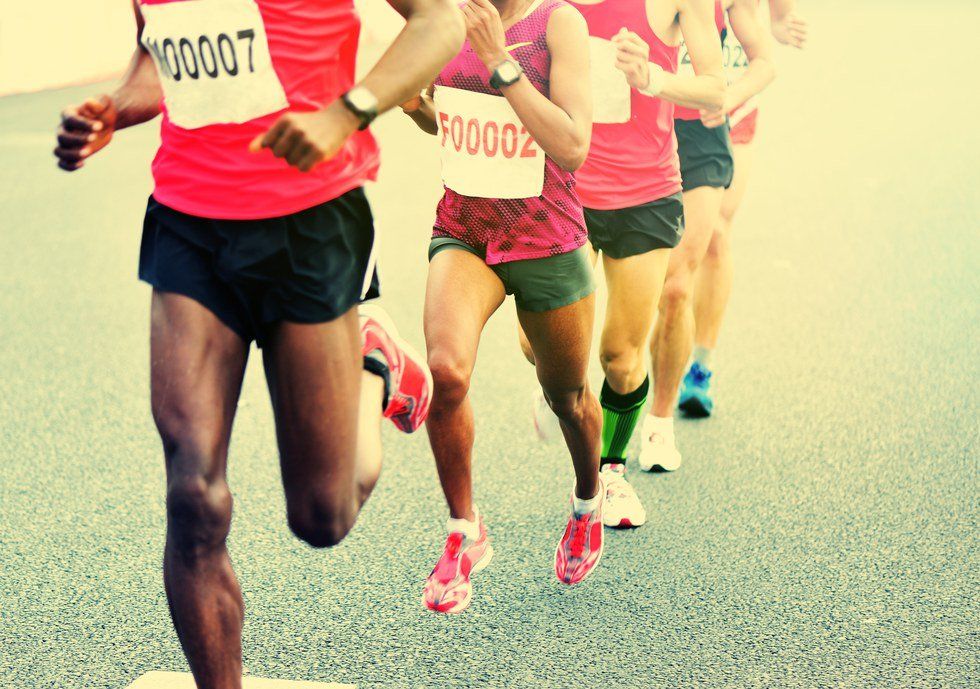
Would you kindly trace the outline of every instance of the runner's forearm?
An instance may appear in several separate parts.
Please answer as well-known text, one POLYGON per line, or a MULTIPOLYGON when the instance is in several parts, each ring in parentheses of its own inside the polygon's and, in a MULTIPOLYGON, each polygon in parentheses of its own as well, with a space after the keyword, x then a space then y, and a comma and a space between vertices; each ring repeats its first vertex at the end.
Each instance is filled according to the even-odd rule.
POLYGON ((438 127, 434 105, 432 98, 428 93, 423 93, 420 97, 420 105, 418 109, 407 113, 410 118, 414 121, 421 130, 429 134, 434 135, 438 134, 438 127))
POLYGON ((142 46, 138 46, 134 54, 119 86, 110 96, 118 112, 118 117, 115 128, 120 129, 140 124, 153 119, 161 112, 162 92, 157 71, 152 59, 142 46))
POLYGON ((570 115, 536 89, 526 77, 522 75, 521 80, 501 90, 528 131, 544 152, 564 169, 574 171, 583 164, 588 152, 590 131, 576 123, 570 115))
POLYGON ((744 74, 729 87, 726 102, 726 108, 730 111, 740 106, 748 100, 762 91, 776 78, 775 68, 771 60, 762 58, 751 61, 744 74))
POLYGON ((726 95, 726 86, 724 78, 719 74, 714 73, 698 75, 693 77, 664 73, 662 89, 658 95, 665 100, 684 107, 709 110, 716 110, 724 107, 726 95))
POLYGON ((375 66, 361 83, 377 98, 379 114, 404 102, 429 84, 442 67, 460 50, 465 36, 465 31, 461 15, 451 0, 389 0, 390 4, 407 19, 406 25, 375 66))

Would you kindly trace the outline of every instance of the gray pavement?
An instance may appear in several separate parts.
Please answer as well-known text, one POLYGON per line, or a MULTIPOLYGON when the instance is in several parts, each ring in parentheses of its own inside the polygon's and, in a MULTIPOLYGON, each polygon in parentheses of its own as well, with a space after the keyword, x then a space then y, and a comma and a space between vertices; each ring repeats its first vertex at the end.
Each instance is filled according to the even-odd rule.
MULTIPOLYGON (((349 539, 331 552, 312 551, 291 537, 285 524, 269 405, 258 365, 248 373, 232 447, 230 478, 237 504, 230 546, 246 599, 245 665, 256 676, 358 683, 358 687, 974 687, 980 679, 977 602, 978 364, 980 273, 980 132, 973 122, 975 2, 893 3, 833 1, 805 8, 813 23, 813 45, 803 56, 780 51, 781 77, 764 100, 756 177, 736 229, 738 283, 717 361, 718 415, 708 421, 679 423, 683 469, 666 477, 632 473, 652 519, 636 532, 610 534, 603 563, 587 584, 568 590, 555 581, 550 561, 564 518, 572 474, 562 450, 532 442, 528 403, 534 380, 515 343, 513 307, 508 304, 487 329, 473 390, 478 415, 477 492, 499 556, 477 580, 474 606, 462 616, 440 617, 420 610, 421 585, 440 550, 445 513, 424 433, 409 439, 387 430, 383 479, 349 539)), ((125 133, 82 173, 69 177, 54 167, 51 134, 59 108, 93 91, 88 87, 0 100, 0 687, 121 688, 148 670, 185 670, 162 591, 163 467, 147 406, 147 288, 135 279, 139 233, 156 127, 125 133)), ((381 254, 387 306, 409 338, 420 341, 426 239, 439 189, 435 148, 398 113, 376 127, 385 150, 382 180, 370 191, 383 237, 381 254)))

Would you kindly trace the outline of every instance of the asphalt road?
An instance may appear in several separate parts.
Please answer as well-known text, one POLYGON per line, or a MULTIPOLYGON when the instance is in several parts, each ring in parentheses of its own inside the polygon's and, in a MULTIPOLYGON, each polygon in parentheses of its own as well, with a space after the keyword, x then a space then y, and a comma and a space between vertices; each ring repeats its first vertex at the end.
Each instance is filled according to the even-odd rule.
MULTIPOLYGON (((256 676, 358 683, 358 687, 878 687, 975 687, 978 681, 978 335, 980 284, 980 129, 973 123, 976 3, 863 3, 833 1, 807 7, 815 39, 803 56, 781 51, 781 77, 764 100, 757 174, 737 228, 737 289, 717 359, 718 415, 708 421, 679 423, 685 466, 673 475, 632 474, 652 519, 635 533, 611 533, 601 567, 587 584, 570 590, 555 582, 550 559, 564 519, 571 474, 562 450, 532 441, 528 404, 534 378, 518 352, 509 303, 486 331, 474 386, 478 420, 477 492, 499 555, 477 582, 475 603, 463 616, 443 617, 421 611, 420 587, 440 550, 445 512, 424 433, 409 439, 387 430, 383 479, 349 539, 331 552, 312 551, 291 537, 285 525, 269 406, 259 366, 249 369, 232 446, 230 478, 237 505, 230 546, 246 599, 245 665, 256 676)), ((147 670, 185 670, 162 590, 163 466, 147 408, 147 287, 135 281, 138 239, 156 127, 125 133, 82 173, 70 177, 54 168, 51 133, 59 108, 93 91, 91 87, 0 99, 0 684, 10 689, 39 687, 119 689, 147 670)), ((382 179, 371 191, 381 233, 385 304, 411 339, 420 340, 426 240, 440 186, 433 144, 396 113, 376 126, 386 154, 382 179)))

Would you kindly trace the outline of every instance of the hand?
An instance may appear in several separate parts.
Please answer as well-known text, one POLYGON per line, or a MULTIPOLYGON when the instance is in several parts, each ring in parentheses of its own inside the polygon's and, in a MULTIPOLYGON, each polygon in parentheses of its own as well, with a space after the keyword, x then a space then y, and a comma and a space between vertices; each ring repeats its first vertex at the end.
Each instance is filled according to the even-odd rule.
POLYGON ((400 106, 404 113, 409 114, 416 112, 422 107, 422 97, 420 93, 401 104, 400 106))
POLYGON ((491 72, 502 62, 509 58, 505 48, 505 35, 501 19, 495 6, 488 0, 467 0, 461 7, 465 22, 468 40, 477 57, 484 63, 491 72))
POLYGON ((790 13, 781 21, 772 25, 772 33, 778 42, 800 49, 804 48, 808 37, 808 25, 806 20, 794 13, 790 13))
POLYGON ((102 95, 96 98, 90 98, 80 105, 68 107, 61 113, 61 123, 57 130, 57 139, 58 145, 54 150, 60 168, 67 171, 73 171, 82 168, 86 159, 106 146, 112 140, 117 118, 117 111, 111 98, 107 95, 102 95))
POLYGON ((254 154, 267 147, 276 157, 285 159, 287 163, 306 173, 320 163, 333 157, 341 148, 352 133, 357 130, 360 123, 357 117, 338 100, 323 110, 311 112, 289 112, 281 116, 268 131, 258 136, 250 143, 249 150, 254 154))
POLYGON ((616 48, 616 67, 623 71, 630 86, 635 89, 642 90, 647 88, 650 80, 649 69, 649 46, 635 33, 622 28, 613 38, 612 42, 616 48))
POLYGON ((719 127, 725 124, 729 110, 727 103, 723 108, 715 110, 705 110, 703 109, 699 111, 702 124, 707 128, 711 129, 719 127))

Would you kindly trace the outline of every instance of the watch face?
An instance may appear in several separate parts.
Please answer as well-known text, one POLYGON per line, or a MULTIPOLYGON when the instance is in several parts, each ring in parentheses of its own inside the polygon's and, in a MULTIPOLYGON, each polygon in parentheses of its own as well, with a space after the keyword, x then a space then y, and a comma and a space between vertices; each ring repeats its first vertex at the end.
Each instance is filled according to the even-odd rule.
POLYGON ((520 75, 520 68, 514 63, 509 61, 501 64, 497 69, 500 79, 505 83, 511 83, 517 80, 520 75))
POLYGON ((348 92, 347 96, 352 105, 358 110, 366 113, 374 111, 377 106, 377 102, 373 95, 365 89, 359 88, 355 88, 348 92))

